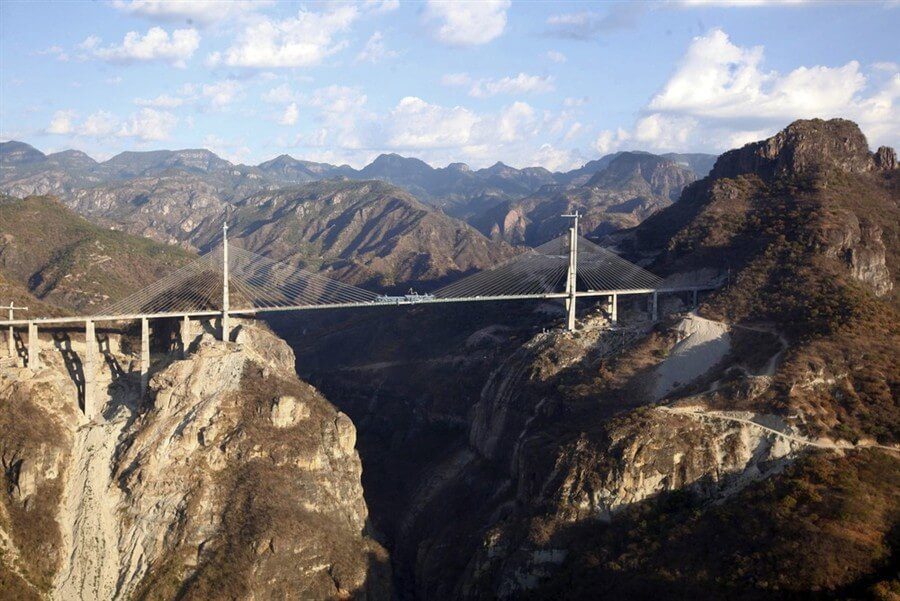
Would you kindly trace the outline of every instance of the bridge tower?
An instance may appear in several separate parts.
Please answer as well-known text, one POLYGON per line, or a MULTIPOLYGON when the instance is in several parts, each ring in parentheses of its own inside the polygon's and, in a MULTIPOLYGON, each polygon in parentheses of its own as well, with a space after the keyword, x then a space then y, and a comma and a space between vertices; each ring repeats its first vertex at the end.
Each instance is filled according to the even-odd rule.
MULTIPOLYGON (((10 358, 16 359, 15 335, 14 326, 10 325, 7 332, 7 338, 8 350, 10 358)), ((14 318, 14 310, 27 311, 29 307, 15 306, 14 302, 10 302, 8 309, 8 317, 11 322, 14 318)))
POLYGON ((226 343, 229 339, 230 331, 229 301, 230 299, 229 288, 229 266, 227 232, 228 227, 226 221, 223 225, 223 287, 222 310, 222 316, 221 320, 222 328, 222 341, 226 343))
POLYGON ((563 218, 573 218, 573 225, 569 231, 569 260, 565 291, 568 296, 566 300, 567 316, 567 331, 574 331, 575 327, 576 307, 577 267, 577 251, 579 214, 577 210, 574 214, 568 214, 562 215, 563 218))

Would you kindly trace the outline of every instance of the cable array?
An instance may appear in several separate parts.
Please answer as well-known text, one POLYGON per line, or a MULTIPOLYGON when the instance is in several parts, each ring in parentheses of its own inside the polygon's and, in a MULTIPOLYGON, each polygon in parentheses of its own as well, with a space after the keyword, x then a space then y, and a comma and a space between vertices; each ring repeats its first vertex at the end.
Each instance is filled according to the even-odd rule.
MULTIPOLYGON (((288 264, 268 258, 232 245, 229 249, 229 302, 231 310, 375 303, 380 295, 288 264)), ((562 236, 486 270, 461 279, 434 292, 435 299, 524 296, 563 292, 569 263, 568 236, 562 236)), ((222 310, 223 287, 223 249, 219 247, 149 286, 99 311, 100 315, 131 315, 222 310)), ((661 279, 610 251, 579 236, 578 247, 578 291, 655 289, 660 285, 661 279)))
MULTIPOLYGON (((435 298, 464 298, 542 294, 564 291, 564 281, 568 270, 569 250, 569 235, 563 235, 493 268, 469 276, 434 292, 435 298)), ((655 288, 661 282, 660 278, 579 235, 578 242, 577 291, 644 289, 655 288)))
POLYGON ((556 291, 566 274, 568 265, 567 259, 560 260, 559 257, 539 254, 534 251, 530 251, 496 267, 471 275, 438 290, 433 293, 436 298, 464 298, 542 294, 556 291))
MULTIPOLYGON (((232 245, 229 249, 229 300, 231 310, 361 303, 373 302, 377 298, 376 294, 288 264, 270 259, 232 245)), ((128 315, 221 310, 223 291, 223 251, 220 247, 179 269, 151 285, 99 311, 103 315, 128 315)))

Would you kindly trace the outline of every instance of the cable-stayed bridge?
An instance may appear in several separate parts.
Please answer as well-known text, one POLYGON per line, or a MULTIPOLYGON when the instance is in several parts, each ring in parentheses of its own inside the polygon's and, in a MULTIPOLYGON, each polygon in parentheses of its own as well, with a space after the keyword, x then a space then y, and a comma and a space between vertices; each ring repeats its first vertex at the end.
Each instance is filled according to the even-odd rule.
POLYGON ((0 323, 6 328, 10 358, 16 359, 16 328, 27 328, 26 365, 34 370, 40 369, 39 327, 82 322, 85 326, 84 389, 85 412, 92 416, 97 354, 95 327, 96 322, 141 321, 141 391, 146 390, 150 360, 149 351, 150 319, 181 319, 181 341, 188 340, 192 319, 219 319, 218 331, 222 340, 230 340, 231 317, 252 317, 262 313, 337 308, 354 308, 445 303, 538 299, 565 301, 567 313, 566 329, 574 330, 576 325, 576 305, 579 298, 606 297, 611 321, 617 322, 618 297, 625 295, 649 295, 651 318, 657 319, 658 294, 669 292, 692 292, 695 306, 698 291, 712 287, 667 288, 659 277, 578 235, 577 228, 578 215, 572 215, 575 221, 568 234, 525 252, 489 269, 473 274, 426 294, 411 293, 399 296, 382 295, 236 247, 229 247, 226 226, 223 231, 223 242, 215 250, 180 268, 149 286, 90 315, 80 316, 15 318, 14 311, 28 308, 9 305, 8 319, 0 323))

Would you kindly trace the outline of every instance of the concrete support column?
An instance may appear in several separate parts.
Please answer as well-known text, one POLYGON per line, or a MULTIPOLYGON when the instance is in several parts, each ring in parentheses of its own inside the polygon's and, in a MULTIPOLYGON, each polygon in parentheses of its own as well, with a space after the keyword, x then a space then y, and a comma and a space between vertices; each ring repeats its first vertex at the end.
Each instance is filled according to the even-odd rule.
POLYGON ((140 367, 140 396, 143 401, 147 392, 149 380, 150 354, 149 338, 150 336, 149 329, 149 322, 147 318, 141 318, 141 344, 140 367))
POLYGON ((577 274, 577 227, 570 228, 570 249, 569 266, 567 282, 567 291, 569 294, 567 305, 567 331, 575 331, 576 313, 576 296, 577 274))
POLYGON ((187 357, 188 348, 191 342, 191 324, 189 316, 185 315, 182 320, 180 326, 180 338, 182 346, 182 358, 187 357))
POLYGON ((653 322, 658 320, 658 293, 653 291, 651 301, 651 314, 653 322))
POLYGON ((16 359, 15 333, 13 326, 9 326, 7 333, 8 353, 11 358, 16 359))
POLYGON ((692 290, 692 306, 695 310, 698 306, 698 291, 696 288, 692 290))
POLYGON ((609 296, 610 318, 612 325, 617 323, 617 294, 613 294, 609 296))
POLYGON ((39 354, 40 350, 38 328, 37 324, 33 322, 28 322, 28 367, 33 371, 39 370, 41 366, 39 354))
POLYGON ((98 354, 95 325, 92 320, 85 321, 85 359, 83 367, 84 379, 84 413, 87 418, 91 419, 98 413, 96 403, 97 354, 98 354))

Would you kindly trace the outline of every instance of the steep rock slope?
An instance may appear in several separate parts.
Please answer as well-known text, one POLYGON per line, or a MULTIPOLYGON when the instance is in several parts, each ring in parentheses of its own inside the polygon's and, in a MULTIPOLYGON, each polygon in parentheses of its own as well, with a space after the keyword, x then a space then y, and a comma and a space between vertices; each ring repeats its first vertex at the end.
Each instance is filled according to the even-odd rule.
MULTIPOLYGON (((468 225, 433 210, 397 187, 378 182, 345 182, 322 182, 252 196, 236 204, 228 219, 233 239, 243 248, 282 260, 286 260, 314 270, 323 270, 337 278, 351 283, 387 287, 425 282, 433 283, 459 274, 488 267, 512 255, 513 249, 504 244, 490 241, 468 225)), ((196 232, 194 242, 201 247, 218 242, 220 222, 214 222, 196 232)))
POLYGON ((360 343, 361 326, 337 326, 321 338, 313 331, 300 355, 324 390, 342 390, 352 419, 360 425, 364 466, 385 481, 368 486, 374 521, 387 533, 400 595, 405 598, 509 598, 684 597, 757 599, 816 594, 853 598, 888 594, 896 588, 898 459, 896 268, 898 187, 890 149, 869 153, 847 121, 794 123, 781 136, 723 155, 721 165, 730 165, 741 152, 763 157, 736 161, 760 172, 719 171, 687 188, 679 202, 612 240, 673 282, 721 281, 723 288, 702 296, 698 315, 686 314, 686 298, 662 297, 663 321, 650 324, 644 299, 623 300, 618 311, 622 329, 608 330, 605 318, 587 306, 577 333, 541 332, 550 320, 510 309, 506 315, 416 314, 415 319, 371 330, 371 343, 360 343), (326 348, 383 349, 380 363, 316 367, 314 356, 326 348), (431 331, 429 349, 404 347, 405 333, 431 331), (398 487, 389 475, 403 468, 416 479, 398 487), (769 168, 773 161, 792 165, 786 175, 769 168), (410 459, 411 445, 422 450, 410 459))
POLYGON ((693 171, 672 161, 651 154, 623 152, 616 156, 580 186, 568 188, 547 187, 528 197, 503 203, 472 219, 472 223, 487 235, 514 243, 524 243, 534 246, 549 240, 565 231, 566 222, 560 215, 579 211, 583 216, 581 233, 596 236, 636 225, 648 216, 677 200, 683 187, 696 179, 693 171))
POLYGON ((900 415, 897 405, 900 370, 896 350, 900 345, 896 276, 900 266, 900 176, 892 148, 870 153, 856 124, 843 120, 795 122, 775 137, 723 154, 710 177, 689 187, 676 205, 619 238, 620 247, 653 259, 650 268, 660 273, 730 271, 729 286, 709 300, 706 314, 733 322, 768 322, 788 335, 792 344, 770 394, 757 399, 771 410, 805 416, 807 427, 816 432, 837 431, 848 437, 875 437, 888 442, 897 441, 900 415))
MULTIPOLYGON (((0 419, 19 426, 1 430, 0 443, 7 485, 2 498, 2 585, 20 598, 200 598, 227 597, 390 598, 384 551, 366 534, 367 508, 362 496, 354 425, 314 389, 296 378, 291 350, 264 328, 242 322, 235 342, 223 346, 204 333, 196 335, 187 359, 158 354, 148 400, 139 402, 130 368, 134 342, 111 332, 100 380, 108 394, 102 417, 88 423, 78 409, 78 391, 66 369, 70 357, 44 342, 44 369, 32 376, 27 369, 8 367, 0 369, 0 419)), ((73 334, 66 352, 80 354, 84 343, 73 334)))
POLYGON ((155 281, 173 269, 191 260, 192 254, 177 248, 97 226, 48 197, 30 197, 23 200, 0 196, 0 273, 7 280, 50 304, 81 312, 97 310, 112 299, 117 299, 155 281))

